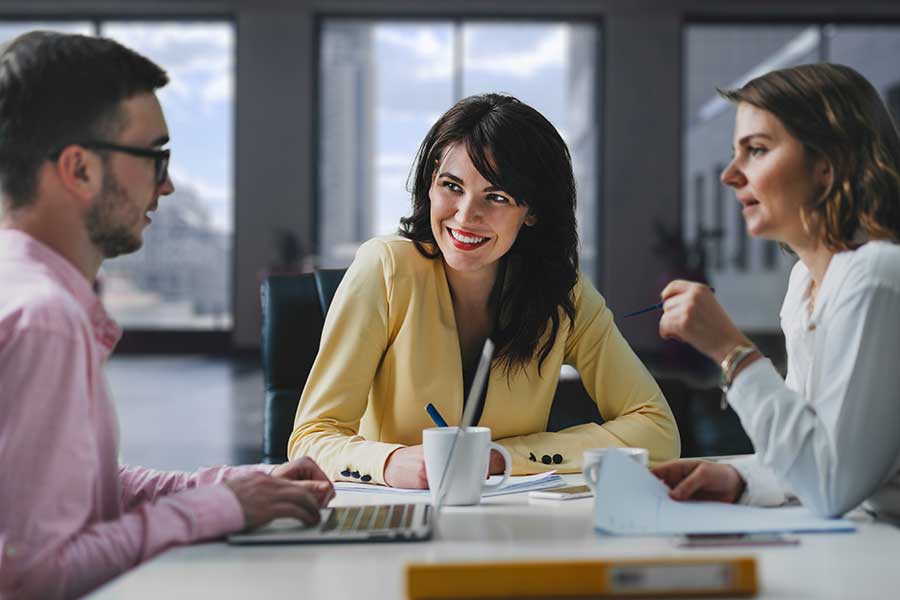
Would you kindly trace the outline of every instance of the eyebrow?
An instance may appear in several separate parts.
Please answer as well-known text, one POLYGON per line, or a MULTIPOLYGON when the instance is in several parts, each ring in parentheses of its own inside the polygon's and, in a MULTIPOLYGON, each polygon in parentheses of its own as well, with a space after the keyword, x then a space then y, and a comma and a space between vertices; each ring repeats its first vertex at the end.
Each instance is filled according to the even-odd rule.
MULTIPOLYGON (((443 172, 438 175, 438 177, 445 177, 454 181, 460 184, 464 184, 463 180, 457 176, 451 173, 447 172, 443 172)), ((497 186, 492 185, 484 188, 483 192, 502 192, 506 193, 503 189, 497 186)))
POLYGON ((745 144, 752 139, 756 137, 768 139, 772 141, 773 137, 765 133, 752 133, 745 136, 738 140, 738 145, 742 145, 745 144))

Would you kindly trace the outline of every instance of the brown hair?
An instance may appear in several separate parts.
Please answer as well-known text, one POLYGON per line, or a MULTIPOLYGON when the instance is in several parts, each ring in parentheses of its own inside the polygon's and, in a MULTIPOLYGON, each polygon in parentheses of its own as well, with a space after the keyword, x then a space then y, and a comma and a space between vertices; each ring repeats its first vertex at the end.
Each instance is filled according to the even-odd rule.
POLYGON ((833 177, 830 185, 807 206, 807 222, 815 229, 826 246, 835 252, 853 249, 862 244, 856 234, 861 233, 868 239, 900 240, 900 139, 894 122, 874 87, 861 74, 846 66, 827 63, 818 63, 777 70, 755 78, 737 90, 718 90, 721 96, 735 103, 744 102, 775 114, 791 135, 798 139, 812 158, 824 158, 830 165, 833 177))

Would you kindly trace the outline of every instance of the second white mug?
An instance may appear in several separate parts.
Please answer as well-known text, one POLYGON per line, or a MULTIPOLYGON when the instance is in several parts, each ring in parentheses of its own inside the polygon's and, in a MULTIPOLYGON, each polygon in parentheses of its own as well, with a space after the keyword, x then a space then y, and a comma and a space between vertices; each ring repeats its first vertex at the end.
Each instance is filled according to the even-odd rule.
MULTIPOLYGON (((586 483, 596 495, 596 488, 599 475, 603 460, 611 449, 606 447, 604 448, 596 448, 585 450, 583 454, 583 475, 586 483)), ((645 467, 649 466, 649 456, 647 448, 621 447, 613 448, 625 454, 645 467)))

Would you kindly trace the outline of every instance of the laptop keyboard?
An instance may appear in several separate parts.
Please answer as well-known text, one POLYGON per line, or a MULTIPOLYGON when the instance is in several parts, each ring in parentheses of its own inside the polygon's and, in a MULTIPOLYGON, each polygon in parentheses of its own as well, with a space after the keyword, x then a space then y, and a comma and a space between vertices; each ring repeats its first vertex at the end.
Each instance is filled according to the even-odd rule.
MULTIPOLYGON (((332 509, 329 518, 322 527, 322 531, 356 532, 363 531, 405 529, 411 526, 416 504, 397 504, 395 505, 376 505, 337 507, 332 509)), ((431 507, 426 506, 426 517, 431 507)))

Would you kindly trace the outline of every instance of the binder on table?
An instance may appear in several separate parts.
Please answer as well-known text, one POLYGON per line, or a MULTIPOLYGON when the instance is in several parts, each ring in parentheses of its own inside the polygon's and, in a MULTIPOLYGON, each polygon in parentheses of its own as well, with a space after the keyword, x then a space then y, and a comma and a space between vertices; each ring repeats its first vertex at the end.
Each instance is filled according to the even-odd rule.
POLYGON ((677 597, 754 596, 758 591, 756 560, 752 557, 714 556, 713 557, 575 560, 528 562, 410 564, 406 567, 407 600, 433 600, 461 598, 616 597, 677 597))

